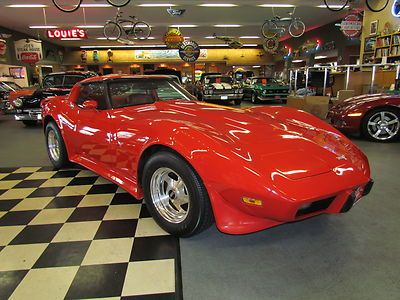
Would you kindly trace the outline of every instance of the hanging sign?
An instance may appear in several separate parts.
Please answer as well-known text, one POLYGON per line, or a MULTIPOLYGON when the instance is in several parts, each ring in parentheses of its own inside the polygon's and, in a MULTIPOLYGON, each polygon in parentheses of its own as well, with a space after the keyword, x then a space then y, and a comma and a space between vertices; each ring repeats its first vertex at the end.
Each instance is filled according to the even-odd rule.
POLYGON ((180 45, 179 50, 179 54, 180 58, 186 62, 194 62, 199 58, 200 54, 200 49, 199 45, 195 42, 190 40, 186 40, 180 45))
POLYGON ((22 40, 15 41, 15 48, 16 56, 17 60, 30 64, 34 64, 41 60, 42 60, 43 56, 42 51, 42 42, 37 40, 27 39, 20 39, 22 40))
POLYGON ((50 29, 46 31, 47 37, 50 39, 54 39, 73 38, 77 38, 86 39, 88 38, 86 30, 78 28, 74 28, 70 29, 50 29))
POLYGON ((342 21, 340 27, 344 35, 350 38, 359 36, 361 32, 362 26, 362 21, 360 17, 356 14, 348 14, 342 21))
POLYGON ((6 40, 0 39, 0 55, 2 56, 6 54, 7 46, 6 40))
POLYGON ((184 41, 184 37, 183 37, 181 32, 176 28, 169 28, 165 35, 164 36, 164 42, 167 46, 169 48, 179 48, 180 44, 184 41))

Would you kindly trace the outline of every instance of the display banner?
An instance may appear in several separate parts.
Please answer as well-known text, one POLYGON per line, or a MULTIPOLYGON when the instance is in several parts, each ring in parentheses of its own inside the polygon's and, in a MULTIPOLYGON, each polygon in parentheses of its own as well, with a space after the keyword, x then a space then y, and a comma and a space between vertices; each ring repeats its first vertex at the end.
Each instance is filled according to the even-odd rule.
MULTIPOLYGON (((136 60, 180 60, 179 50, 175 49, 171 49, 167 50, 136 50, 134 51, 134 55, 136 60)), ((207 49, 201 49, 199 58, 203 59, 207 59, 208 55, 208 53, 207 49)))
POLYGON ((37 40, 27 39, 20 39, 22 40, 15 41, 15 48, 16 56, 17 60, 30 64, 34 64, 43 59, 42 46, 42 42, 37 40))

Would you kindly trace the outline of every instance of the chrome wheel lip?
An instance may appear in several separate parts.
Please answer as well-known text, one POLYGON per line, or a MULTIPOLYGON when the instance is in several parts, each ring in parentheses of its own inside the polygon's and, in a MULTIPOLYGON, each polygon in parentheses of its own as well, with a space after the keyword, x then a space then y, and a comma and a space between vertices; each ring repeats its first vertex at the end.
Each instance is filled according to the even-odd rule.
POLYGON ((50 130, 48 133, 47 138, 47 142, 49 153, 51 157, 54 161, 59 161, 60 157, 60 146, 59 142, 57 138, 54 130, 50 130))
POLYGON ((400 121, 398 117, 395 113, 388 111, 382 111, 376 113, 369 118, 367 122, 367 129, 370 136, 377 140, 385 141, 391 139, 399 133, 400 127, 400 121))
POLYGON ((185 183, 176 171, 166 167, 161 167, 154 172, 150 180, 150 190, 151 200, 159 215, 165 220, 173 224, 180 224, 187 219, 190 209, 190 197, 185 183), (187 206, 187 209, 181 206, 187 206))

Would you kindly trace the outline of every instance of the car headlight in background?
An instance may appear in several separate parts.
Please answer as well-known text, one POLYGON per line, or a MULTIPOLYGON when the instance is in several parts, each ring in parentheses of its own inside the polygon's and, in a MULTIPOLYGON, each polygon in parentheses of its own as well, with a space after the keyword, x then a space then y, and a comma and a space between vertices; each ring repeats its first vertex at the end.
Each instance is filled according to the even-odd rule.
POLYGON ((13 103, 16 108, 21 108, 23 105, 23 100, 19 98, 18 98, 14 100, 13 103))

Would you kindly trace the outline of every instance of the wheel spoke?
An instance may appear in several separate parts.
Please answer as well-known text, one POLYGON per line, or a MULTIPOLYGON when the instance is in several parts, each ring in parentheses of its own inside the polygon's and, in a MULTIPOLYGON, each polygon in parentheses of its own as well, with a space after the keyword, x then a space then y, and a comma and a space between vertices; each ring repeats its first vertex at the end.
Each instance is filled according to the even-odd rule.
POLYGON ((387 124, 390 125, 399 123, 399 120, 398 119, 394 119, 394 120, 388 122, 387 124))
POLYGON ((382 111, 380 114, 381 121, 384 121, 385 119, 385 112, 382 111))
POLYGON ((380 129, 374 134, 372 135, 376 138, 381 134, 382 130, 380 129))
POLYGON ((369 123, 368 121, 368 125, 371 126, 375 126, 378 124, 375 122, 370 121, 369 123))
POLYGON ((389 128, 385 127, 384 130, 391 136, 395 135, 394 134, 389 128))

